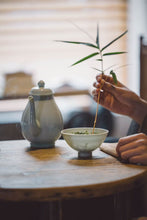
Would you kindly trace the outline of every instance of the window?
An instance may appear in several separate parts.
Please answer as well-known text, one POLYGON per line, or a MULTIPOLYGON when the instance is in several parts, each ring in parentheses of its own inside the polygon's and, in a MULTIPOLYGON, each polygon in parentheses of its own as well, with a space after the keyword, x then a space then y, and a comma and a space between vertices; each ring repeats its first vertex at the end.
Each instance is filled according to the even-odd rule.
MULTIPOLYGON (((96 35, 97 23, 99 23, 101 45, 107 43, 127 29, 126 18, 127 2, 124 0, 99 0, 95 1, 91 0, 71 1, 69 0, 65 1, 43 0, 34 1, 21 0, 17 1, 3 0, 0 1, 0 84, 1 82, 0 95, 2 96, 4 91, 5 83, 5 74, 9 74, 21 71, 32 74, 34 85, 41 79, 45 81, 47 86, 51 88, 57 87, 61 84, 67 82, 79 88, 91 88, 97 72, 90 67, 96 67, 93 59, 70 68, 70 65, 82 57, 91 53, 90 48, 85 47, 78 45, 69 45, 57 42, 55 40, 89 41, 90 39, 88 35, 83 32, 85 31, 94 38, 96 35)), ((121 66, 126 64, 126 55, 121 55, 117 56, 112 56, 106 59, 105 60, 105 68, 114 64, 121 66)), ((122 51, 126 50, 126 35, 117 42, 112 45, 110 49, 113 51, 122 50, 122 51)), ((122 67, 118 71, 119 80, 125 82, 126 78, 126 72, 122 67)))

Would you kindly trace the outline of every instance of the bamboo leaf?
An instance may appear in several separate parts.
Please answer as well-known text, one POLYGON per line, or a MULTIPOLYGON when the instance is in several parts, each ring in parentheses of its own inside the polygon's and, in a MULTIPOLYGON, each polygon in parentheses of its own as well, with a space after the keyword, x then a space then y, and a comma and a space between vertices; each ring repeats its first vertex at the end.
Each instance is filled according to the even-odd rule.
POLYGON ((113 64, 115 65, 112 65, 105 69, 104 72, 105 72, 111 68, 117 65, 118 64, 113 64))
POLYGON ((117 66, 119 67, 115 68, 115 70, 117 70, 124 67, 128 66, 130 64, 124 64, 126 65, 117 66))
POLYGON ((90 58, 99 54, 98 52, 91 54, 83 58, 71 65, 72 66, 76 65, 90 58))
POLYGON ((124 32, 116 38, 109 43, 101 49, 101 52, 113 43, 119 39, 127 33, 128 31, 127 30, 124 32))
POLYGON ((93 69, 98 71, 102 73, 102 70, 95 68, 93 68, 93 69))
POLYGON ((102 59, 95 59, 98 61, 102 61, 102 59))
POLYGON ((111 74, 115 84, 117 84, 117 78, 115 73, 112 69, 110 72, 110 76, 111 74))
POLYGON ((92 36, 90 34, 80 27, 75 23, 71 22, 73 21, 68 21, 71 23, 78 29, 85 34, 94 42, 94 40, 92 36))
POLYGON ((56 40, 56 42, 70 43, 73 44, 79 44, 87 46, 96 48, 97 49, 98 49, 97 46, 91 43, 83 42, 67 41, 64 41, 56 40))
POLYGON ((111 53, 106 53, 102 55, 104 56, 115 55, 127 53, 125 52, 109 52, 111 53))
POLYGON ((96 41, 97 47, 99 50, 100 45, 99 44, 99 28, 97 24, 97 32, 96 41))

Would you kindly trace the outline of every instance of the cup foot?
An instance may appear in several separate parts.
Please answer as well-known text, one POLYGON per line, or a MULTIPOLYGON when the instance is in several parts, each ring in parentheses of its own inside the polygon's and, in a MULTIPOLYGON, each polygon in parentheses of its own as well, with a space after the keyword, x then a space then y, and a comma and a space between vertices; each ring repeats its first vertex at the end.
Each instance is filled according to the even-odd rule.
POLYGON ((91 151, 89 152, 83 151, 85 152, 80 151, 79 153, 78 151, 78 158, 81 159, 88 159, 92 158, 92 152, 91 151))
POLYGON ((31 146, 32 149, 43 149, 54 148, 55 147, 55 143, 54 142, 50 143, 41 143, 31 142, 30 146, 31 146))

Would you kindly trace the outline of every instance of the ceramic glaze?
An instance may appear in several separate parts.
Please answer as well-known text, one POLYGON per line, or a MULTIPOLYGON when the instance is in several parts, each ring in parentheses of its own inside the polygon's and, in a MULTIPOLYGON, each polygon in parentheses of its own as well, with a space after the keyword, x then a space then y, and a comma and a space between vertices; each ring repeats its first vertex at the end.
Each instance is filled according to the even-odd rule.
POLYGON ((61 133, 63 136, 63 137, 69 146, 75 150, 78 151, 78 158, 84 159, 91 158, 92 156, 92 151, 100 147, 100 146, 104 141, 108 133, 108 130, 106 129, 99 128, 95 128, 95 130, 94 134, 92 134, 93 128, 87 127, 82 127, 80 128, 71 128, 62 130, 61 133), (78 133, 80 132, 81 134, 78 133))
POLYGON ((62 128, 63 130, 63 119, 60 111, 54 99, 53 93, 52 90, 44 88, 44 84, 45 85, 43 81, 39 81, 38 86, 40 87, 38 88, 33 88, 30 92, 29 100, 27 105, 22 115, 21 123, 21 127, 22 133, 25 139, 26 139, 31 143, 31 147, 36 148, 47 148, 54 147, 55 141, 60 138, 61 132, 62 128))

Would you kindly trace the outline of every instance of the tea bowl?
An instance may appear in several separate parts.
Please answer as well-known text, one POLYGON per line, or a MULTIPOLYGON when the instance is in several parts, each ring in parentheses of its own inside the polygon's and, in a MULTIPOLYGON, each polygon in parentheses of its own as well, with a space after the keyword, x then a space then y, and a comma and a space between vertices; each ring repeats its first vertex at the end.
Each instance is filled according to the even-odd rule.
POLYGON ((71 148, 77 151, 78 151, 78 158, 81 159, 87 159, 92 158, 92 151, 93 151, 100 147, 101 144, 103 143, 107 136, 108 132, 108 130, 100 128, 95 128, 93 134, 93 128, 89 127, 79 127, 77 128, 70 128, 62 130, 61 133, 64 139, 71 148))

